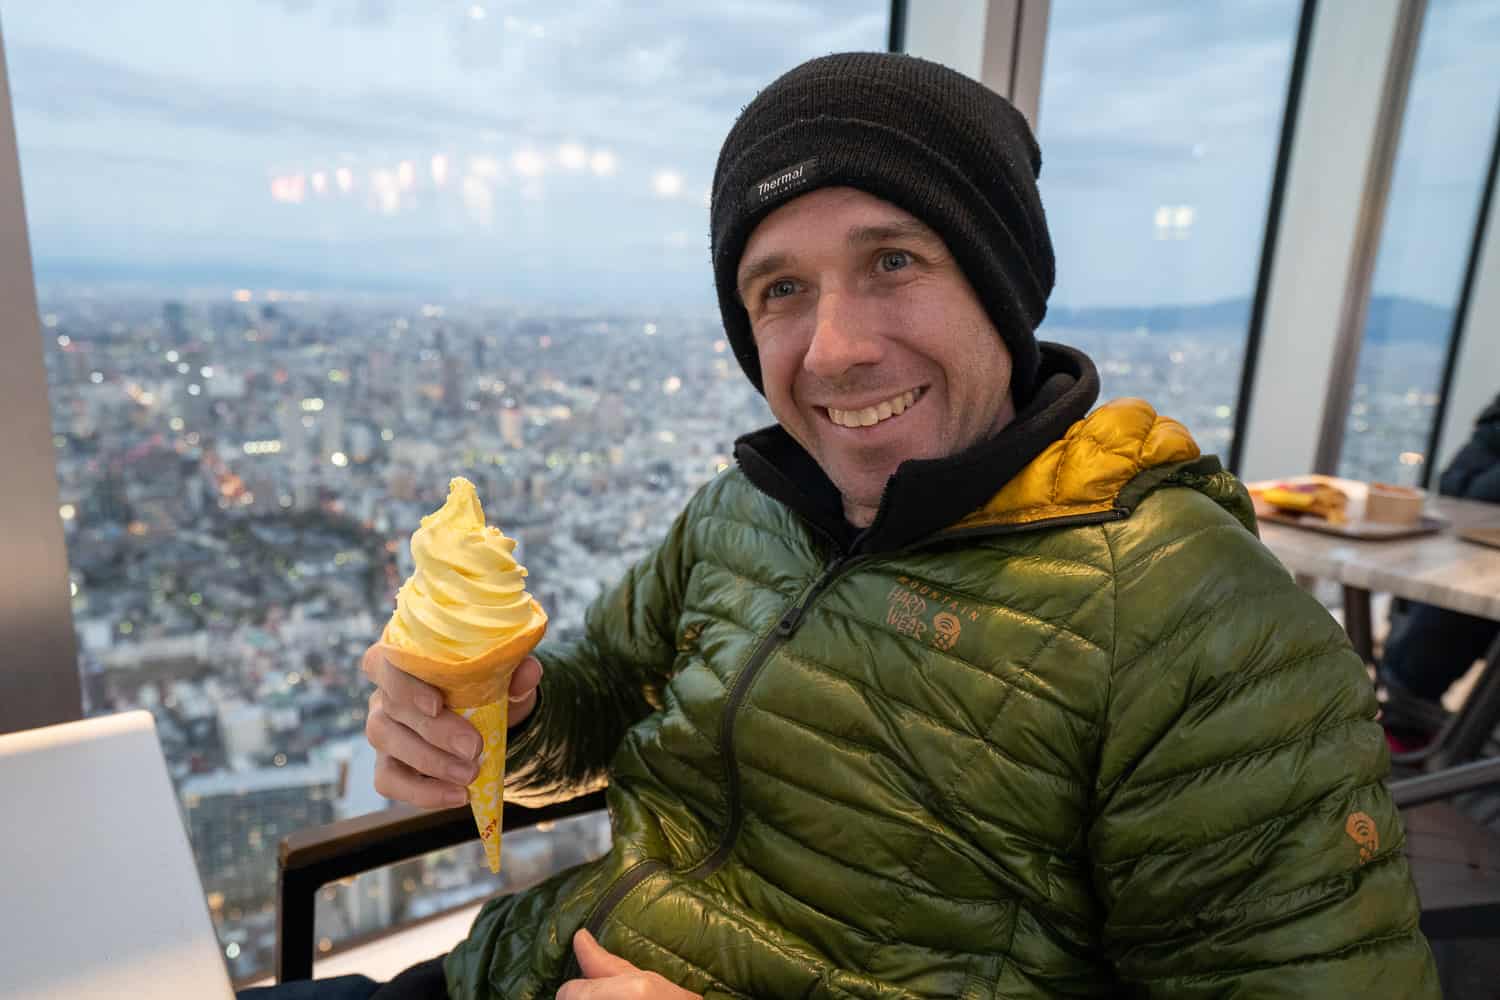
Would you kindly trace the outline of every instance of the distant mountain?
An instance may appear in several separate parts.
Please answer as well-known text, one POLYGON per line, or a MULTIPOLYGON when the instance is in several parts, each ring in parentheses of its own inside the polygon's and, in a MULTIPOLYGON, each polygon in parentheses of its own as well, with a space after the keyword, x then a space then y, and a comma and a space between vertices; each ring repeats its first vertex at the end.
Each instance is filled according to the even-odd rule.
MULTIPOLYGON (((1186 333, 1242 336, 1249 323, 1251 303, 1247 297, 1200 304, 1171 306, 1107 307, 1070 308, 1053 305, 1039 334, 1045 338, 1049 329, 1080 328, 1098 331, 1132 332, 1143 328, 1148 335, 1186 333)), ((1446 344, 1451 332, 1453 309, 1399 296, 1377 296, 1372 299, 1366 322, 1366 339, 1373 343, 1414 342, 1446 344)))
POLYGON ((1372 300, 1366 323, 1366 340, 1373 343, 1418 342, 1446 345, 1451 335, 1455 309, 1408 298, 1376 296, 1372 300))

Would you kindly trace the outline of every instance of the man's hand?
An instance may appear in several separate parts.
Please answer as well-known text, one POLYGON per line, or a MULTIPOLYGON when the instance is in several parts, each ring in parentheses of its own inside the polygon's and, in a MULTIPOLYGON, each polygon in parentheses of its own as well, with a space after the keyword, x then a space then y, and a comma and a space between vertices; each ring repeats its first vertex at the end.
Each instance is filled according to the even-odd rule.
POLYGON ((587 930, 580 929, 573 938, 573 946, 583 978, 567 981, 556 994, 556 1000, 702 1000, 701 996, 676 986, 657 973, 644 971, 604 949, 587 930))
MULTIPOLYGON (((466 785, 476 777, 482 741, 477 729, 456 713, 444 708, 441 694, 436 688, 393 666, 373 644, 362 657, 361 669, 378 688, 370 697, 365 729, 368 741, 378 751, 374 785, 378 793, 395 800, 425 808, 455 807, 467 801, 466 785)), ((513 727, 521 723, 535 707, 542 667, 534 657, 527 657, 511 676, 508 723, 513 727)))

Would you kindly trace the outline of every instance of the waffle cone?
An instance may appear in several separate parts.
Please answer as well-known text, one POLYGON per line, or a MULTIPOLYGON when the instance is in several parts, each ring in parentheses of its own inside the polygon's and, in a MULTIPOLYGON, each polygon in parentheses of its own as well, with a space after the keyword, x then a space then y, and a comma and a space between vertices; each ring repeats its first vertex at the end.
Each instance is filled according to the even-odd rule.
POLYGON ((531 627, 471 659, 458 662, 439 660, 401 648, 388 641, 388 625, 378 646, 387 660, 402 670, 440 689, 448 706, 466 718, 481 734, 483 741, 477 777, 468 787, 468 797, 491 872, 500 871, 504 776, 509 699, 507 693, 512 672, 531 653, 546 631, 547 619, 540 606, 533 600, 534 623, 531 627))

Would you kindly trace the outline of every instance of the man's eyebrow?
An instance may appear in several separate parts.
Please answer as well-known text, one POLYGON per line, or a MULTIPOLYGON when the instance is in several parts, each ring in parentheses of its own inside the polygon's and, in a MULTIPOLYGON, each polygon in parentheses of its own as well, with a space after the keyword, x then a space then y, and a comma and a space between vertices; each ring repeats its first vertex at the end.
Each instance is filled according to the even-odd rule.
POLYGON ((850 245, 859 245, 906 240, 918 240, 932 243, 941 241, 937 233, 917 219, 908 220, 865 226, 857 226, 850 229, 845 238, 850 245))

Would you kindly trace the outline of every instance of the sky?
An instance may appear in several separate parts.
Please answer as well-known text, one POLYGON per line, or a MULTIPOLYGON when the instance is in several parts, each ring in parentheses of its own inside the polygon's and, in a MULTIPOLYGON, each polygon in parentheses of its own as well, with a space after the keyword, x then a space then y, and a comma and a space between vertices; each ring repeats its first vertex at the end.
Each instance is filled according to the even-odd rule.
MULTIPOLYGON (((740 108, 781 71, 823 52, 884 48, 889 8, 885 0, 585 0, 555 3, 433 0, 48 0, 0 0, 33 252, 42 284, 131 281, 162 287, 265 287, 439 292, 488 300, 607 307, 711 304, 706 195, 719 145, 740 108)), ((1056 302, 1070 306, 1196 303, 1249 295, 1255 275, 1299 4, 1294 0, 1053 0, 1041 107, 1042 187, 1059 259, 1056 302)), ((1410 104, 1416 125, 1398 160, 1390 218, 1403 234, 1377 271, 1377 288, 1443 302, 1462 266, 1500 92, 1500 5, 1484 0, 1432 0, 1410 104)))

